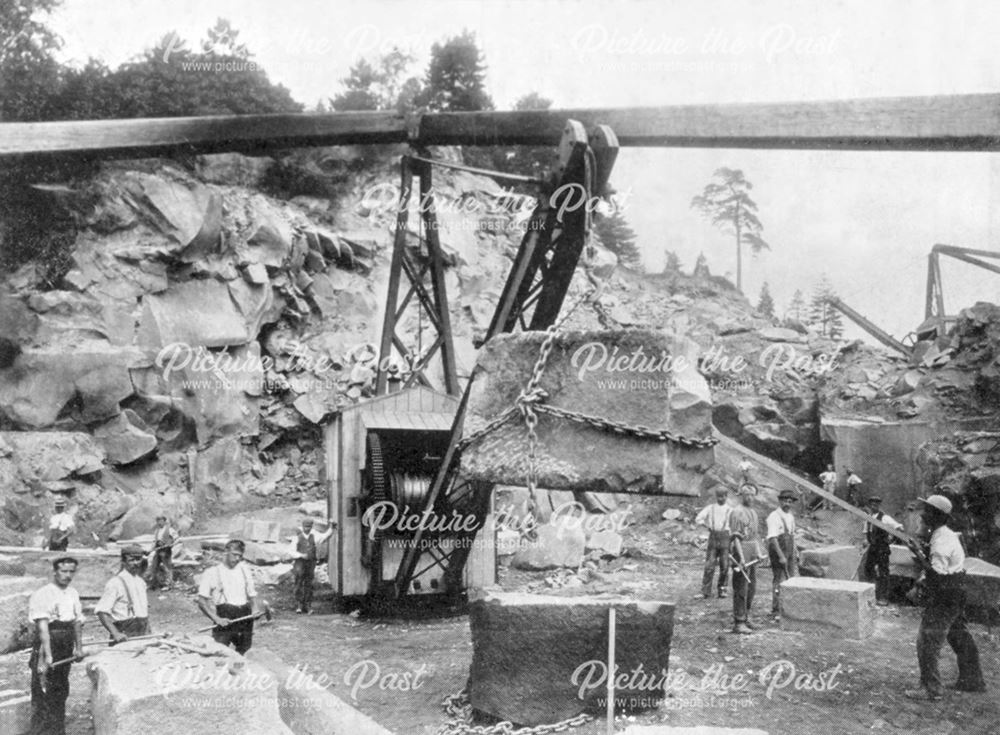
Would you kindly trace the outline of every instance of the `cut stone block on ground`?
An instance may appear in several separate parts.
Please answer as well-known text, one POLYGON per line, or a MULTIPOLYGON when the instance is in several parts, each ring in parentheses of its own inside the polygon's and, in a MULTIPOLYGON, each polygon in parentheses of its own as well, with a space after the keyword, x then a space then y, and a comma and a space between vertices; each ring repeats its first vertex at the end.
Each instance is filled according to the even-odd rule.
POLYGON ((826 579, 806 577, 795 577, 781 583, 782 628, 811 633, 829 633, 833 635, 855 639, 865 639, 873 635, 875 619, 875 597, 873 584, 834 579, 826 579))
POLYGON ((832 545, 811 549, 803 550, 799 563, 800 573, 806 576, 830 579, 838 579, 849 580, 857 578, 858 568, 861 561, 861 555, 856 547, 848 545, 832 545))
POLYGON ((190 640, 187 645, 203 646, 207 655, 178 650, 167 645, 144 646, 142 642, 124 643, 88 659, 87 670, 93 684, 92 710, 95 735, 131 735, 142 732, 157 731, 178 733, 203 732, 208 724, 212 732, 237 732, 243 735, 291 735, 292 731, 283 722, 278 709, 279 687, 276 678, 265 669, 205 637, 190 640))
POLYGON ((564 720, 591 708, 603 711, 603 699, 607 693, 608 609, 613 606, 616 611, 616 664, 618 675, 615 696, 640 700, 655 708, 663 696, 663 684, 668 668, 674 609, 673 603, 619 598, 562 597, 491 592, 471 604, 470 617, 473 651, 468 687, 470 701, 474 710, 523 725, 536 725, 564 720))
MULTIPOLYGON (((557 336, 538 387, 547 393, 543 404, 631 427, 641 426, 695 439, 708 439, 712 434, 710 393, 705 379, 695 371, 692 344, 655 331, 629 330, 609 332, 570 332, 557 336)), ((538 486, 552 489, 647 494, 699 495, 702 477, 715 460, 713 448, 694 448, 604 429, 569 419, 538 412, 536 466, 538 486)), ((480 351, 464 428, 467 437, 480 430, 513 405, 530 380, 546 333, 527 332, 514 335, 501 335, 489 341, 480 351)), ((463 475, 496 484, 526 485, 529 470, 527 430, 519 415, 470 445, 463 453, 463 475)))

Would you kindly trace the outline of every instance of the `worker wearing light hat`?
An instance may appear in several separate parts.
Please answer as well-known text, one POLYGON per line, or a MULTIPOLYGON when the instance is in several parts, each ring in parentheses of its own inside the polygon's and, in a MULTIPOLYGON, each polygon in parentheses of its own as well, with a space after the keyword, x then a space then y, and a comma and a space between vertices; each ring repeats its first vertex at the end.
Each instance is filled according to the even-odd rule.
POLYGON ((55 513, 50 519, 49 523, 48 536, 43 543, 42 549, 46 548, 52 551, 65 551, 68 546, 68 540, 75 527, 72 516, 66 512, 67 502, 64 497, 57 497, 54 502, 55 513))
POLYGON ((920 501, 924 504, 922 519, 927 529, 931 531, 929 553, 925 555, 915 542, 910 545, 926 576, 926 601, 917 638, 917 650, 922 689, 906 690, 906 697, 935 701, 941 699, 943 691, 938 664, 939 653, 945 639, 956 653, 959 671, 957 681, 948 688, 969 692, 984 692, 985 688, 976 644, 967 629, 964 615, 965 591, 963 586, 965 553, 958 535, 947 526, 952 510, 952 502, 942 495, 933 495, 920 501))
POLYGON ((780 586, 785 580, 798 574, 797 551, 795 544, 796 523, 790 508, 797 499, 795 491, 786 489, 779 493, 779 508, 770 513, 766 520, 766 542, 772 573, 772 613, 776 618, 780 618, 780 586))

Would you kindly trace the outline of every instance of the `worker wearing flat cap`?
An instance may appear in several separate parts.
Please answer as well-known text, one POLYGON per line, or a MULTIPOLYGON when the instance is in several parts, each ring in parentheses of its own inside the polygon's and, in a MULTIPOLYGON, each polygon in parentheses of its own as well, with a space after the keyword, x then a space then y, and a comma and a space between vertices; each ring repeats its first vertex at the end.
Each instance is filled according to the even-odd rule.
POLYGON ((65 551, 68 547, 68 541, 76 525, 71 515, 66 512, 67 500, 63 497, 55 498, 54 505, 55 512, 49 522, 48 536, 44 540, 42 548, 54 551, 65 551))
POLYGON ((103 594, 95 607, 95 611, 101 623, 107 630, 113 642, 118 643, 133 637, 149 634, 147 587, 142 575, 142 566, 146 554, 139 545, 127 545, 121 551, 122 564, 121 570, 106 582, 103 594))
POLYGON ((792 504, 798 499, 794 491, 786 489, 779 493, 779 508, 770 513, 766 520, 766 542, 772 573, 772 615, 780 617, 780 584, 798 573, 795 533, 796 527, 795 518, 791 511, 792 504))
MULTIPOLYGON (((875 583, 876 604, 883 606, 888 604, 889 564, 891 553, 889 533, 866 520, 864 527, 865 544, 864 557, 864 569, 865 579, 875 583)), ((903 530, 903 525, 881 510, 882 497, 872 494, 867 500, 867 510, 870 516, 882 524, 897 530, 903 530)))
POLYGON ((967 692, 984 692, 985 688, 976 644, 967 629, 964 611, 965 602, 964 573, 965 554, 959 536, 947 526, 952 510, 952 503, 943 495, 932 495, 922 500, 923 508, 921 516, 924 524, 931 533, 928 554, 913 541, 910 547, 925 573, 925 605, 917 637, 917 652, 922 688, 904 691, 907 697, 934 701, 942 699, 943 691, 938 664, 939 653, 945 639, 957 655, 958 678, 949 688, 967 692))
POLYGON ((261 614, 256 601, 256 589, 250 572, 243 560, 246 544, 240 539, 230 539, 226 544, 222 562, 206 570, 201 579, 199 586, 197 604, 202 613, 212 621, 215 627, 212 633, 213 639, 222 645, 234 647, 237 653, 244 654, 252 647, 254 622, 252 616, 261 614))

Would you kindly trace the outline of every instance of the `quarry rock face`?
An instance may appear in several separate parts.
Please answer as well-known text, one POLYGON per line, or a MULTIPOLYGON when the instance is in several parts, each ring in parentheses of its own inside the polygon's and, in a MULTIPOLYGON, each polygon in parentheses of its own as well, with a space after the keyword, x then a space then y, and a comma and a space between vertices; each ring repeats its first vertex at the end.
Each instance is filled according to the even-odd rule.
POLYGON ((591 708, 604 709, 598 699, 606 695, 608 611, 612 605, 616 612, 616 662, 618 674, 629 672, 624 685, 615 687, 616 696, 636 698, 638 708, 656 707, 664 695, 663 678, 668 670, 674 606, 668 602, 616 598, 560 597, 507 593, 489 593, 472 603, 470 612, 473 652, 468 688, 470 703, 475 710, 525 726, 560 721, 591 708))
POLYGON ((46 584, 45 577, 25 576, 21 577, 0 577, 0 653, 7 653, 23 649, 30 646, 34 633, 28 615, 28 602, 32 593, 46 584))
MULTIPOLYGON (((628 426, 664 431, 702 441, 711 436, 711 402, 705 380, 692 369, 670 372, 670 359, 682 353, 665 334, 633 329, 629 331, 568 333, 557 337, 538 387, 545 392, 543 405, 628 426)), ((617 433, 594 427, 591 423, 538 413, 537 485, 551 489, 657 494, 697 495, 697 484, 712 461, 712 448, 693 448, 632 435, 626 429, 617 433)), ((531 377, 545 335, 537 332, 494 337, 480 352, 465 425, 465 435, 473 435, 515 402, 531 377)), ((463 472, 472 478, 500 484, 526 484, 529 446, 524 423, 518 416, 478 440, 463 453, 463 472)))

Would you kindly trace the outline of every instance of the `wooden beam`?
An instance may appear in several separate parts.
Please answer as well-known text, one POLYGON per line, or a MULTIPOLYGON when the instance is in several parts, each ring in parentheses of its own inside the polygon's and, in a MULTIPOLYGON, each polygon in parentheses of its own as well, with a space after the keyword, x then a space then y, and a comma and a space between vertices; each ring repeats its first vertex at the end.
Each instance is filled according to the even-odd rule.
POLYGON ((290 114, 78 121, 0 124, 0 157, 52 154, 103 157, 138 157, 176 153, 204 153, 230 151, 253 153, 275 148, 349 144, 403 143, 408 138, 406 117, 394 112, 355 112, 331 114, 290 114))
POLYGON ((395 112, 363 112, 320 114, 293 114, 0 124, 0 157, 47 155, 117 157, 229 151, 262 152, 275 148, 325 145, 398 143, 468 145, 558 145, 566 119, 578 119, 588 130, 601 123, 611 126, 623 147, 723 147, 727 148, 952 151, 1000 151, 1000 93, 948 96, 754 104, 729 104, 606 109, 572 109, 545 111, 428 113, 409 119, 395 112))
POLYGON ((419 137, 422 144, 496 145, 501 144, 556 145, 567 118, 579 120, 588 129, 604 123, 614 131, 621 146, 790 149, 987 151, 1000 149, 1000 94, 982 94, 903 98, 880 98, 836 101, 752 104, 694 105, 647 108, 603 109, 573 109, 538 112, 486 112, 425 115, 420 122, 419 137))

